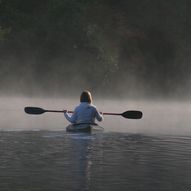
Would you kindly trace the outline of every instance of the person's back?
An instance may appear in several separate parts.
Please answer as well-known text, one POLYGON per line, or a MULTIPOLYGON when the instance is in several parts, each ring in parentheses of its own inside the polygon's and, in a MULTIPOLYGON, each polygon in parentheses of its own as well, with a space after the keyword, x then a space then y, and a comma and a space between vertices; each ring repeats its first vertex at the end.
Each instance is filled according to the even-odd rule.
POLYGON ((97 111, 96 106, 92 105, 92 98, 90 92, 86 91, 83 91, 80 98, 81 103, 75 108, 74 113, 71 117, 65 110, 64 114, 67 120, 72 123, 95 123, 95 119, 99 120, 97 121, 101 121, 103 120, 103 116, 97 111))

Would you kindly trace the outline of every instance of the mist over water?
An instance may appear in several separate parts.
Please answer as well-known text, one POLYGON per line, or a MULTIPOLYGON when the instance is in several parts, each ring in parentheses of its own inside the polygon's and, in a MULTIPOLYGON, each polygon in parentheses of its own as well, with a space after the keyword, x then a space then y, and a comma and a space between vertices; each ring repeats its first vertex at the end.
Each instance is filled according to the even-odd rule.
MULTIPOLYGON (((166 101, 124 100, 100 100, 98 99, 93 102, 101 112, 114 112, 121 113, 127 110, 139 110, 143 112, 143 118, 139 120, 127 119, 120 116, 104 116, 104 121, 98 124, 103 127, 105 132, 122 132, 151 134, 176 135, 191 135, 191 130, 190 125, 191 121, 190 117, 191 113, 190 101, 177 102, 173 101, 164 102, 166 101)), ((29 115, 24 112, 24 107, 29 106, 34 106, 41 107, 45 109, 51 109, 60 110, 65 109, 72 110, 80 103, 78 99, 45 98, 5 97, 1 97, 0 102, 0 130, 7 131, 18 131, 22 130, 26 131, 45 130, 55 131, 59 130, 64 130, 65 132, 65 127, 69 124, 66 120, 62 113, 46 113, 39 115, 29 115)))
POLYGON ((191 90, 190 85, 191 80, 190 75, 191 67, 190 44, 190 2, 186 0, 178 1, 179 0, 169 1, 164 0, 158 1, 133 0, 127 1, 120 0, 116 1, 67 1, 57 0, 31 2, 3 0, 0 3, 0 93, 1 97, 0 104, 1 121, 0 129, 5 130, 22 129, 26 130, 45 129, 55 130, 65 128, 67 122, 62 114, 47 113, 37 116, 28 115, 23 112, 25 106, 36 106, 53 109, 73 109, 78 103, 78 96, 82 90, 87 89, 91 91, 96 105, 101 111, 110 112, 122 112, 132 109, 143 111, 143 120, 129 120, 122 117, 105 116, 105 120, 101 125, 108 131, 142 132, 172 134, 170 133, 185 134, 190 133, 189 123, 191 90))

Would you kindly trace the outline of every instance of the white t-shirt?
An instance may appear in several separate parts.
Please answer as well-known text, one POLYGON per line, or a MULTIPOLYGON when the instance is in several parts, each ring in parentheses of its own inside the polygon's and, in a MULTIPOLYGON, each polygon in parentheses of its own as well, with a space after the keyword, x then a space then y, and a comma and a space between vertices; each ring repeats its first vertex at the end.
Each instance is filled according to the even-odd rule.
POLYGON ((64 113, 65 116, 68 121, 72 123, 95 123, 95 119, 99 120, 97 121, 101 121, 103 120, 103 116, 97 111, 96 106, 93 105, 86 102, 81 102, 75 109, 73 114, 71 117, 68 113, 64 113))

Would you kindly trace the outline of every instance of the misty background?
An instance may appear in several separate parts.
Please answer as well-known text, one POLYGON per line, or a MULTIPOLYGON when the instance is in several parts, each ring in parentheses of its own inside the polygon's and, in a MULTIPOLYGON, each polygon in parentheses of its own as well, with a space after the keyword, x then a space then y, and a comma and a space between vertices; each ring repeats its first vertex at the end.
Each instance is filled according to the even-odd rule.
POLYGON ((25 95, 71 95, 84 89, 88 89, 99 95, 108 95, 119 96, 123 95, 133 97, 160 97, 177 98, 182 97, 189 98, 191 91, 190 85, 191 79, 190 75, 191 69, 190 60, 191 62, 191 18, 191 1, 187 0, 117 0, 38 0, 33 1, 29 0, 0 0, 0 86, 1 94, 10 95, 24 94, 25 95))

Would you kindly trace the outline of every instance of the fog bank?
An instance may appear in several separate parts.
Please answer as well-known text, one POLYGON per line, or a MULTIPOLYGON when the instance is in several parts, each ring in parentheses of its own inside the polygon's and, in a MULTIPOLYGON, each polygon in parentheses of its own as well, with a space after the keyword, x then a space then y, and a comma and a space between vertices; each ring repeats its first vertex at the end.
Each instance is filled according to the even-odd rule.
MULTIPOLYGON (((169 102, 160 101, 156 102, 141 100, 137 101, 133 100, 122 100, 118 101, 114 100, 98 100, 98 99, 93 102, 101 112, 117 112, 121 113, 127 110, 141 110, 143 113, 143 118, 139 120, 126 119, 121 116, 105 116, 103 122, 98 124, 103 127, 105 132, 122 132, 151 134, 174 135, 183 135, 187 136, 191 135, 191 130, 190 126, 191 120, 190 118, 191 114, 191 107, 190 102, 169 102)), ((24 106, 34 106, 41 107, 47 109, 53 109, 60 110, 64 109, 73 110, 75 106, 79 103, 78 99, 55 99, 49 98, 45 99, 33 98, 15 98, 1 97, 0 102, 0 131, 18 131, 23 130, 25 131, 36 130, 65 131, 65 127, 69 124, 64 117, 63 114, 53 113, 46 113, 39 115, 29 115, 24 112, 24 106)))

